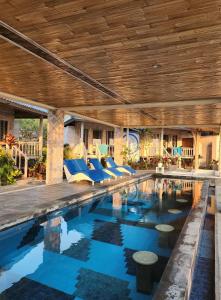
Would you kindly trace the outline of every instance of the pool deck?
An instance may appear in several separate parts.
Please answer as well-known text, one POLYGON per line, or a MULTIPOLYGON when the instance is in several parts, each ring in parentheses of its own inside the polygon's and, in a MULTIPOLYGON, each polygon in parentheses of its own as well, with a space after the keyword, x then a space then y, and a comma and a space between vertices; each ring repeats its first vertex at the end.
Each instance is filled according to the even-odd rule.
POLYGON ((217 179, 216 182, 216 188, 215 192, 216 204, 215 223, 215 296, 217 300, 221 300, 221 179, 217 179))
POLYGON ((96 184, 93 186, 89 183, 85 182, 79 183, 74 183, 68 184, 66 181, 60 184, 47 186, 43 184, 28 186, 27 185, 23 188, 15 186, 7 189, 3 189, 0 193, 0 230, 2 230, 17 224, 24 222, 33 218, 56 210, 69 205, 79 203, 88 199, 99 196, 105 193, 113 191, 122 187, 128 184, 138 183, 143 180, 150 178, 152 174, 147 171, 137 171, 136 175, 132 176, 125 176, 120 179, 108 181, 101 184, 96 184))

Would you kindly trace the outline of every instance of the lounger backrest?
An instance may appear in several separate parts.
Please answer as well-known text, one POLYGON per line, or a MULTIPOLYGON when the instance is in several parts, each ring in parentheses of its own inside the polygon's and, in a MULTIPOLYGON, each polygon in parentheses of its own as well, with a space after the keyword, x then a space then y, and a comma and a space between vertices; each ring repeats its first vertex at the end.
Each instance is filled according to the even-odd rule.
POLYGON ((95 169, 100 170, 104 169, 103 168, 102 164, 100 162, 97 158, 90 158, 89 160, 92 165, 93 165, 95 169))
POLYGON ((79 172, 79 168, 75 161, 71 159, 67 160, 64 160, 64 163, 67 168, 71 174, 78 172, 79 172))
POLYGON ((113 159, 111 158, 113 157, 108 157, 107 159, 106 157, 106 162, 110 164, 110 166, 114 168, 117 167, 117 166, 113 159))
POLYGON ((87 165, 84 160, 85 159, 76 159, 77 162, 79 166, 80 170, 84 171, 88 171, 89 169, 87 165))

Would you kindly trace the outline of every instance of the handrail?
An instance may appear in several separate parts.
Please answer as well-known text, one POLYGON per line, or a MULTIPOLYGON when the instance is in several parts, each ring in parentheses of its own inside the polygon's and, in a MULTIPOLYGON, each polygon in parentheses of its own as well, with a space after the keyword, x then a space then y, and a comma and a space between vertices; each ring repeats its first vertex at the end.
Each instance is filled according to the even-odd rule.
POLYGON ((189 158, 194 157, 194 148, 188 147, 183 147, 182 150, 182 157, 191 157, 189 158))
POLYGON ((25 179, 27 177, 28 167, 28 156, 23 152, 22 152, 18 146, 12 145, 11 150, 11 152, 12 158, 18 168, 21 169, 22 156, 24 159, 24 163, 25 161, 24 168, 24 175, 25 179))
POLYGON ((39 144, 39 142, 25 141, 19 141, 18 144, 19 149, 25 154, 30 157, 37 157, 41 156, 39 144))

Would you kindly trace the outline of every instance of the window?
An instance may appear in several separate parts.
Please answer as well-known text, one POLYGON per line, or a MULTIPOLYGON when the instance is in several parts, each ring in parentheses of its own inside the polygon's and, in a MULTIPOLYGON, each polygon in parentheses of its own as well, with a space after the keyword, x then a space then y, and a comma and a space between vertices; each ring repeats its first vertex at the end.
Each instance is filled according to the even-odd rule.
POLYGON ((93 130, 93 139, 101 139, 102 137, 102 131, 100 130, 93 130))
POLYGON ((8 121, 6 121, 0 120, 0 141, 4 141, 8 130, 8 121))
POLYGON ((106 134, 106 144, 108 145, 112 144, 110 142, 114 140, 114 131, 107 131, 106 134))
POLYGON ((173 147, 177 147, 177 135, 173 136, 172 137, 172 143, 173 147))

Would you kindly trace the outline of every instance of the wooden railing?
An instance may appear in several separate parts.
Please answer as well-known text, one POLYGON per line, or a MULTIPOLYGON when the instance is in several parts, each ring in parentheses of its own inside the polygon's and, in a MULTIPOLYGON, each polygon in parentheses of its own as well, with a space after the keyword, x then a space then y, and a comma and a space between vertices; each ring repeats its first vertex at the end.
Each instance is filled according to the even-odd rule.
POLYGON ((39 147, 39 142, 31 142, 23 141, 19 141, 18 143, 18 147, 24 154, 30 158, 37 158, 42 155, 42 154, 39 147))
POLYGON ((22 164, 22 158, 24 161, 24 175, 25 179, 27 177, 28 169, 28 159, 27 155, 22 152, 18 146, 13 145, 10 150, 12 157, 13 161, 14 159, 15 164, 18 168, 19 169, 21 170, 22 164))
POLYGON ((160 154, 160 152, 159 147, 155 146, 148 146, 150 147, 145 147, 143 151, 144 157, 148 157, 159 156, 160 154))
MULTIPOLYGON (((194 156, 194 148, 188 147, 182 147, 182 150, 181 148, 179 154, 177 150, 178 149, 177 147, 173 148, 172 149, 172 153, 169 153, 165 147, 164 146, 163 152, 163 156, 170 157, 172 158, 174 156, 179 156, 183 158, 193 158, 194 156)), ((159 147, 155 146, 149 146, 151 147, 146 147, 144 150, 144 156, 147 157, 157 156, 160 155, 160 151, 159 147)))
POLYGON ((183 147, 182 150, 182 157, 189 158, 193 158, 194 156, 194 149, 192 148, 187 147, 183 147))

